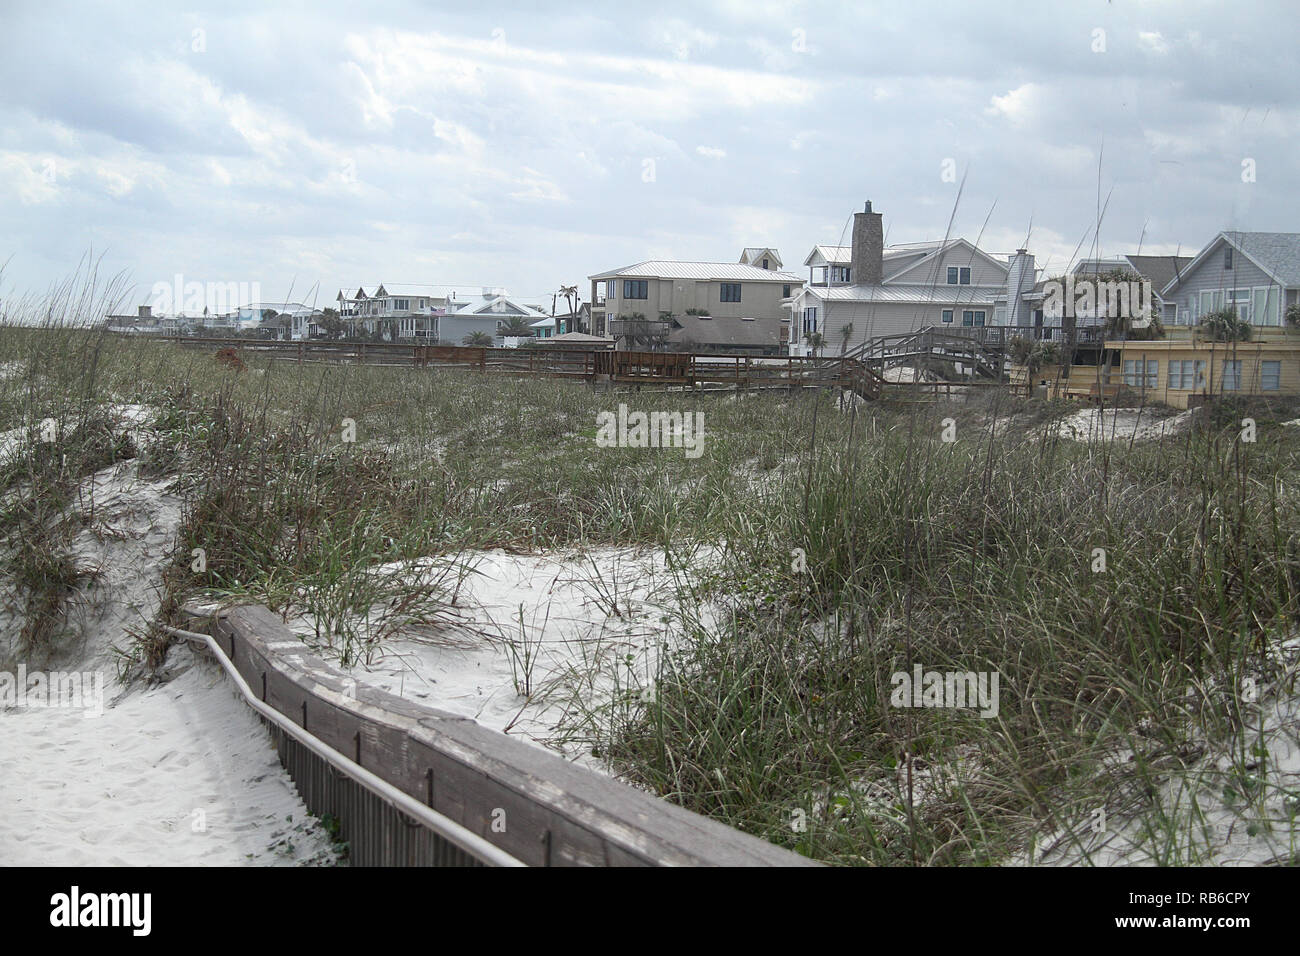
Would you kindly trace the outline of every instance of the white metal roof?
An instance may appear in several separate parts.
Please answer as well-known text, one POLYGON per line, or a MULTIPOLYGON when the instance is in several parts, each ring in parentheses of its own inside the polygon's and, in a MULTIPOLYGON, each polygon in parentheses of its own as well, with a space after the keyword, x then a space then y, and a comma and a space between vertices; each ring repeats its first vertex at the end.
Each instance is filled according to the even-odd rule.
POLYGON ((596 280, 621 277, 631 277, 673 279, 765 281, 797 284, 803 281, 801 276, 785 272, 768 270, 738 263, 700 262, 665 260, 648 260, 618 269, 589 276, 589 280, 596 280))
POLYGON ((815 284, 806 286, 805 290, 826 301, 848 301, 878 303, 941 304, 973 304, 992 303, 1003 290, 1002 286, 952 286, 914 283, 894 285, 856 285, 824 287, 815 284))

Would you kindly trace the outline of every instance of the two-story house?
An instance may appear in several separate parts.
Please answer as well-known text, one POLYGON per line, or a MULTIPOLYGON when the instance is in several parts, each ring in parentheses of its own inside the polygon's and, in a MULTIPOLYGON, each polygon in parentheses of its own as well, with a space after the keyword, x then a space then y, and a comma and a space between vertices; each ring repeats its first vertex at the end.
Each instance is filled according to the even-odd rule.
POLYGON ((786 303, 802 281, 798 275, 779 270, 780 259, 775 250, 748 246, 737 263, 694 261, 650 260, 589 276, 592 285, 591 308, 592 331, 598 335, 613 335, 618 348, 678 348, 705 351, 779 351, 785 339, 784 329, 788 319, 786 303))
POLYGON ((807 354, 818 339, 829 352, 851 349, 873 338, 928 327, 978 327, 992 324, 995 303, 1006 291, 1010 265, 961 238, 884 246, 882 215, 866 203, 865 210, 854 215, 851 247, 816 245, 805 261, 810 277, 791 299, 790 348, 795 354, 807 354))
POLYGON ((1197 404, 1209 396, 1235 393, 1264 395, 1300 394, 1300 335, 1286 326, 1286 308, 1300 303, 1300 233, 1222 231, 1160 290, 1167 334, 1163 340, 1120 343, 1124 384, 1147 393, 1148 397, 1180 408, 1197 404), (1250 340, 1227 343, 1214 341, 1197 326, 1205 316, 1228 308, 1252 327, 1250 340))

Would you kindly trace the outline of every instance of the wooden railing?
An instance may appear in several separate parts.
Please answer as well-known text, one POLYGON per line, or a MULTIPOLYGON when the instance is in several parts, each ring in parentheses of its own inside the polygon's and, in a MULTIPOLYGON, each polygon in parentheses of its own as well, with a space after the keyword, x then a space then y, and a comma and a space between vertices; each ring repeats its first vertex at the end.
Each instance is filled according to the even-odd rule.
POLYGON ((260 706, 278 714, 278 742, 298 727, 342 759, 324 759, 298 742, 281 750, 281 760, 294 778, 309 809, 337 817, 354 863, 388 865, 494 862, 494 858, 536 866, 594 865, 803 866, 813 861, 574 764, 540 748, 482 726, 472 720, 412 702, 356 682, 311 652, 270 610, 247 605, 211 615, 191 606, 189 627, 209 630, 213 652, 223 655, 260 706), (338 766, 354 779, 354 789, 341 791, 335 784, 338 766), (420 807, 427 807, 437 818, 422 824, 420 807))

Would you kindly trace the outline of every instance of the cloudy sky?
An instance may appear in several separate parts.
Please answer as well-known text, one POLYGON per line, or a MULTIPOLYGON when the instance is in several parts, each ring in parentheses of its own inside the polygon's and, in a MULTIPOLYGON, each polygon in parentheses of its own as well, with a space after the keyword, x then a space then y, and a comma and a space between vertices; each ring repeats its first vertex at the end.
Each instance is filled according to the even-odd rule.
POLYGON ((1101 253, 1196 251, 1220 229, 1300 231, 1300 50, 1295 3, 971 2, 813 3, 752 0, 599 4, 225 2, 203 12, 151 1, 87 5, 0 0, 6 55, 0 59, 0 263, 0 293, 41 289, 71 273, 88 249, 103 257, 101 271, 129 273, 141 302, 159 281, 258 282, 264 297, 332 300, 339 287, 399 282, 508 289, 533 302, 597 272, 653 257, 735 261, 744 245, 774 246, 796 270, 814 243, 840 243, 850 214, 869 198, 883 214, 890 243, 963 235, 998 253, 1028 243, 1041 265, 1060 266, 1094 242, 1099 200, 1110 199, 1099 229, 1101 253))

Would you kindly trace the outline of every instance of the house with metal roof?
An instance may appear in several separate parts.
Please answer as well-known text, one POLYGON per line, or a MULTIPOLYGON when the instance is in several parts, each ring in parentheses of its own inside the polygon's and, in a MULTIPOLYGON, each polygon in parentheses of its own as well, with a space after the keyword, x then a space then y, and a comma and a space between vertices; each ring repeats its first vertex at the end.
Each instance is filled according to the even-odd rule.
MULTIPOLYGON (((805 260, 810 276, 788 303, 792 313, 788 340, 792 352, 807 354, 817 342, 835 351, 848 350, 878 336, 902 333, 928 327, 976 327, 992 324, 995 302, 1005 291, 1013 262, 988 254, 963 237, 884 246, 882 214, 873 210, 869 201, 862 212, 854 214, 851 246, 816 245, 805 260)), ((1032 288, 1032 255, 1027 263, 1032 288)))
MULTIPOLYGON (((685 331, 717 319, 747 320, 752 325, 735 327, 765 330, 752 333, 756 342, 772 334, 781 335, 788 318, 788 300, 803 281, 799 275, 771 267, 780 261, 774 250, 747 247, 738 263, 667 260, 650 260, 589 276, 591 283, 591 330, 598 335, 613 334, 619 348, 667 349, 675 337, 680 344, 695 343, 711 337, 700 329, 699 335, 685 331)), ((751 333, 729 335, 714 333, 721 340, 747 338, 751 333)))

